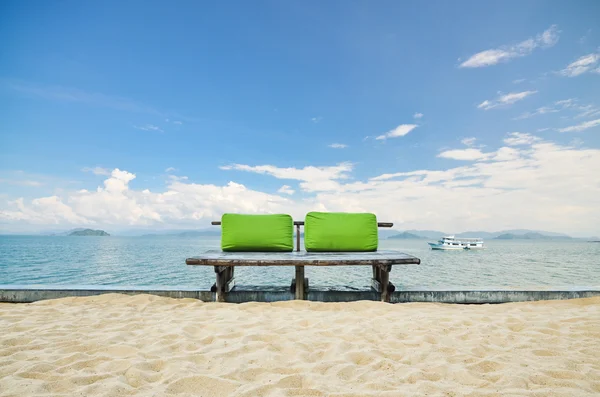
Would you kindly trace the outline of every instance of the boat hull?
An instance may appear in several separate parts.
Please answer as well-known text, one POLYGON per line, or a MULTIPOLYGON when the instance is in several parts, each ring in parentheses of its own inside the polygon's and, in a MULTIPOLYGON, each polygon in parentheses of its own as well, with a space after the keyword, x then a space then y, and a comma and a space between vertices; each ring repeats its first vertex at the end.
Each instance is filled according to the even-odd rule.
POLYGON ((483 246, 472 247, 470 246, 450 246, 437 243, 428 242, 428 243, 432 250, 452 250, 456 251, 473 250, 482 250, 486 248, 483 246))
POLYGON ((432 250, 464 250, 464 247, 459 247, 461 246, 455 247, 449 246, 445 246, 441 244, 428 242, 428 243, 432 250))

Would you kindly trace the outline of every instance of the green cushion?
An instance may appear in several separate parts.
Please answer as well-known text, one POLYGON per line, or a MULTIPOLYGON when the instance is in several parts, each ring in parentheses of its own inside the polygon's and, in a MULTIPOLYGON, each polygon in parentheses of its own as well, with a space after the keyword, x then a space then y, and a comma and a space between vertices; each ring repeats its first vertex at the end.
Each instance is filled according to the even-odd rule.
POLYGON ((223 214, 221 221, 222 232, 221 243, 222 251, 248 251, 271 252, 288 252, 293 250, 293 221, 291 216, 283 214, 264 215, 223 214))
POLYGON ((304 235, 305 247, 307 251, 322 252, 338 252, 342 251, 355 252, 376 251, 378 246, 378 239, 377 220, 375 215, 370 213, 335 213, 311 212, 306 215, 304 229, 304 235))

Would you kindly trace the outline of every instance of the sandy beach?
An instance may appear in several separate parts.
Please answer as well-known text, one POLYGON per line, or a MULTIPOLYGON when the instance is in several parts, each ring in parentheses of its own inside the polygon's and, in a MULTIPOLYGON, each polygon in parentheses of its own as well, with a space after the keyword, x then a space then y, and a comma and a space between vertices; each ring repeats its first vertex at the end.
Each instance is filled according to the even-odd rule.
POLYGON ((297 302, 230 304, 206 303, 193 300, 177 300, 146 295, 130 296, 109 294, 97 297, 70 298, 26 304, 0 304, 0 396, 64 395, 151 396, 175 395, 220 396, 402 396, 418 395, 473 396, 526 395, 539 396, 588 396, 600 394, 600 298, 496 305, 399 304, 393 305, 376 302, 330 303, 297 302))

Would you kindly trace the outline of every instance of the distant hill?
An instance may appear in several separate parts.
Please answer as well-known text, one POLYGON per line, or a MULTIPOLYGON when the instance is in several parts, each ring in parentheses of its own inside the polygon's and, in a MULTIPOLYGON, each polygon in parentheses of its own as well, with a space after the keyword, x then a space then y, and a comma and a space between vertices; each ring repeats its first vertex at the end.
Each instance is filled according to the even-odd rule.
POLYGON ((68 234, 68 236, 109 236, 111 235, 105 232, 106 231, 100 230, 84 229, 82 230, 75 230, 68 234))
POLYGON ((560 235, 556 235, 550 236, 535 232, 527 232, 529 233, 521 234, 505 233, 495 237, 495 239, 506 240, 518 239, 529 240, 553 240, 562 239, 571 240, 572 238, 568 236, 560 235))
POLYGON ((387 237, 389 239, 423 239, 424 237, 414 234, 406 232, 401 233, 397 234, 387 237))
POLYGON ((536 233, 542 235, 550 237, 570 237, 563 234, 554 232, 543 231, 537 230, 519 229, 515 229, 513 230, 504 230, 500 232, 497 233, 500 234, 507 234, 524 235, 532 233, 536 233))
POLYGON ((500 232, 495 232, 497 233, 492 232, 476 231, 466 231, 468 232, 464 232, 456 234, 455 237, 473 238, 492 239, 496 237, 502 233, 500 232))

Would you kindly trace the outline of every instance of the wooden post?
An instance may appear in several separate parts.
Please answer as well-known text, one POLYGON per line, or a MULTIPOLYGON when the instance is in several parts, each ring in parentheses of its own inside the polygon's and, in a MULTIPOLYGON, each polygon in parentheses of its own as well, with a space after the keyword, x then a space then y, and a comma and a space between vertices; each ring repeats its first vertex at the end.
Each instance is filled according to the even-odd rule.
POLYGON ((226 293, 233 289, 235 281, 234 278, 234 266, 214 266, 214 270, 216 274, 216 278, 215 289, 217 294, 216 299, 217 302, 226 302, 226 293))
POLYGON ((389 280, 389 274, 391 271, 391 265, 385 266, 373 265, 372 268, 373 274, 372 285, 372 289, 380 293, 381 301, 385 302, 389 302, 391 294, 395 291, 395 287, 389 280))
POLYGON ((296 224, 296 251, 300 252, 300 224, 296 224))
POLYGON ((304 271, 304 266, 295 266, 295 299, 298 300, 304 300, 305 298, 304 277, 305 272, 304 271))
POLYGON ((381 295, 381 301, 384 302, 389 302, 390 300, 390 294, 388 289, 389 279, 389 271, 388 269, 380 268, 380 275, 381 295))

